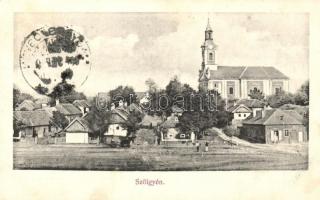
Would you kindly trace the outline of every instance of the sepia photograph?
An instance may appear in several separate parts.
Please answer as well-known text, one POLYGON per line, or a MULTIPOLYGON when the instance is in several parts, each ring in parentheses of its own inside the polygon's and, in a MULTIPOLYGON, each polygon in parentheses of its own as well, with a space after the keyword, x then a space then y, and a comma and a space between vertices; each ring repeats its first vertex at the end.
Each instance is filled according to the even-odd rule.
MULTIPOLYGON (((15 12, 13 22, 14 44, 12 118, 13 170, 160 171, 208 171, 309 170, 309 13, 253 12, 62 12, 15 12)), ((144 180, 136 179, 136 184, 149 184, 144 180)))

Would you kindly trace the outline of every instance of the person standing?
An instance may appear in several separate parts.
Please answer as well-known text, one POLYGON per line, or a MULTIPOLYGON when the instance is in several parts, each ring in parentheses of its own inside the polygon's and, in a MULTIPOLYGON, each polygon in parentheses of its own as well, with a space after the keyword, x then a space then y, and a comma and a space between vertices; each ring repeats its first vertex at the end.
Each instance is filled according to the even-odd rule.
POLYGON ((196 143, 196 147, 198 153, 200 150, 200 145, 198 141, 196 143))
POLYGON ((208 148, 209 144, 208 141, 206 141, 205 146, 205 152, 208 152, 208 148))

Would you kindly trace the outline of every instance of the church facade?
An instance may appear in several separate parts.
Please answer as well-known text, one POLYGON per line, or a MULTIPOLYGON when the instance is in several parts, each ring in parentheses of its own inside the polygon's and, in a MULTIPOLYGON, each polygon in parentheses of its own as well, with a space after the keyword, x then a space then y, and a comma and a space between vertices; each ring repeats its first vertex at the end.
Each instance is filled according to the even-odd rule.
POLYGON ((246 99, 251 92, 257 90, 261 92, 266 96, 274 94, 280 91, 289 91, 289 77, 285 75, 274 67, 272 66, 225 66, 217 65, 215 60, 216 46, 213 40, 213 32, 208 19, 208 23, 205 32, 205 41, 201 47, 202 53, 202 61, 201 68, 199 72, 199 89, 206 91, 211 90, 216 90, 221 94, 222 98, 235 99, 246 99))

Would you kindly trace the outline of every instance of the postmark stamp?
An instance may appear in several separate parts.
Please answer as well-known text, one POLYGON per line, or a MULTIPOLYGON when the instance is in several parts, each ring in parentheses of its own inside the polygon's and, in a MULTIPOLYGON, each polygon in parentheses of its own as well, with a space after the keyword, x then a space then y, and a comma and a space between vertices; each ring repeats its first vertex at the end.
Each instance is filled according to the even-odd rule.
POLYGON ((65 27, 53 27, 45 26, 31 32, 24 40, 20 51, 19 62, 21 71, 26 82, 35 90, 40 94, 49 95, 57 84, 64 81, 77 87, 79 87, 84 84, 87 79, 91 69, 90 50, 88 43, 83 35, 72 28, 67 26, 65 27), (64 78, 62 74, 67 72, 73 74, 67 78, 64 78))

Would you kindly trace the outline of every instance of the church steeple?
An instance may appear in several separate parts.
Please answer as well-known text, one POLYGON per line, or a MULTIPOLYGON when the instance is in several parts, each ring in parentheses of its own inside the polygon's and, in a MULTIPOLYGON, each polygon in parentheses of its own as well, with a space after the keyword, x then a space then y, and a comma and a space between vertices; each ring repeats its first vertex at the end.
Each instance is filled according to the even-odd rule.
POLYGON ((213 33, 211 26, 210 25, 210 21, 208 17, 208 19, 207 26, 205 32, 205 40, 213 40, 212 35, 212 31, 213 33))
POLYGON ((216 70, 217 67, 215 59, 215 54, 216 46, 213 41, 213 31, 211 27, 209 18, 208 17, 207 27, 206 25, 205 34, 205 39, 203 45, 201 46, 202 52, 202 65, 201 70, 208 69, 212 70, 216 70))

